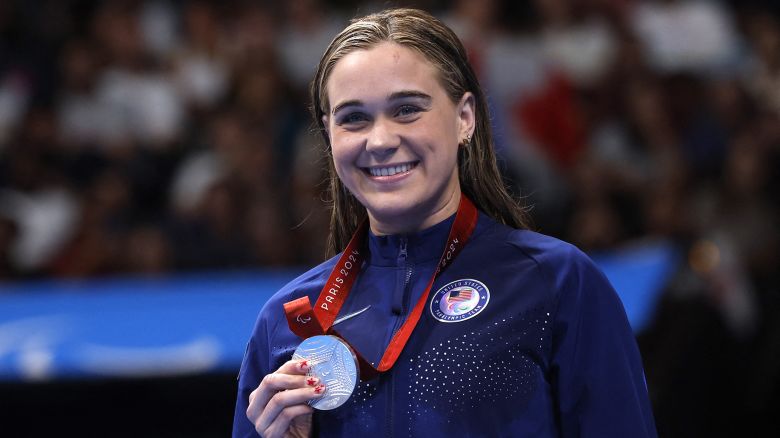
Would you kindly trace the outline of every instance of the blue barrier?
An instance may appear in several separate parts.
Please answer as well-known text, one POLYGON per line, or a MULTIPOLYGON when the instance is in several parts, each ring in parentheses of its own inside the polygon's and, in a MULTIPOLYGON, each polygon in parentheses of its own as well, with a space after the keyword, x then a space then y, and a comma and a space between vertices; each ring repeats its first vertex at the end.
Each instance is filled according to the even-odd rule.
MULTIPOLYGON (((261 271, 169 276, 162 278, 118 278, 82 281, 67 280, 12 283, 0 283, 0 380, 41 380, 78 377, 140 377, 237 370, 244 352, 245 345, 259 310, 271 295, 300 271, 261 271)), ((641 331, 650 321, 666 280, 676 265, 678 257, 673 246, 663 242, 637 246, 593 257, 615 287, 622 299, 634 331, 641 331)))
POLYGON ((622 301, 634 333, 638 333, 644 330, 651 322, 665 286, 670 276, 674 274, 681 260, 680 250, 672 243, 665 241, 647 241, 628 246, 614 251, 596 254, 590 254, 594 261, 608 278, 616 290, 622 301))
POLYGON ((270 296, 299 272, 286 271, 174 276, 156 279, 131 278, 81 281, 53 281, 0 284, 0 379, 42 380, 65 377, 106 376, 155 376, 216 371, 237 370, 244 352, 244 347, 260 309, 270 296))

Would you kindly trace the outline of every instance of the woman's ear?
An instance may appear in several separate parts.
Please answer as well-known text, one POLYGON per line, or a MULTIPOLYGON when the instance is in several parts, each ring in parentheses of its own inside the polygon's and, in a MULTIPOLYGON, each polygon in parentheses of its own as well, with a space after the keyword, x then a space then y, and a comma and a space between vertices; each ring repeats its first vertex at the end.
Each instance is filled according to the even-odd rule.
POLYGON ((475 97, 471 92, 465 92, 458 105, 458 124, 460 143, 463 144, 467 143, 472 138, 475 127, 476 120, 475 97))

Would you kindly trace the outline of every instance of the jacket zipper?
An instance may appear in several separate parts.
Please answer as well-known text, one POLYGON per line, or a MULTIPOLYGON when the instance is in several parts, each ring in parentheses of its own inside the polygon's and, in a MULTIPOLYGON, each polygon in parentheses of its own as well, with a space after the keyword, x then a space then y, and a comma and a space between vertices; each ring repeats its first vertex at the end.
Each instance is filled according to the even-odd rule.
MULTIPOLYGON (((408 256, 407 247, 408 241, 406 237, 401 237, 398 257, 396 265, 405 269, 403 281, 400 285, 402 289, 402 309, 401 316, 395 324, 393 331, 393 337, 398 330, 404 318, 405 311, 408 307, 407 300, 407 291, 413 272, 413 266, 408 263, 408 256)), ((388 437, 393 437, 394 421, 394 380, 389 372, 387 375, 388 380, 389 402, 387 408, 388 428, 388 437)))

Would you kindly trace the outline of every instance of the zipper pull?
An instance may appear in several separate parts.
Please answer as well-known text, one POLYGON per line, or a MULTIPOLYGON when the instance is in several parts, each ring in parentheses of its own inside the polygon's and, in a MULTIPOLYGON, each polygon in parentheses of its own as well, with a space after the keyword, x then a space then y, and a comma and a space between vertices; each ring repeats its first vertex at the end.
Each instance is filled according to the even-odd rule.
POLYGON ((408 241, 406 237, 400 237, 400 245, 398 259, 399 264, 406 261, 407 257, 407 245, 408 241))

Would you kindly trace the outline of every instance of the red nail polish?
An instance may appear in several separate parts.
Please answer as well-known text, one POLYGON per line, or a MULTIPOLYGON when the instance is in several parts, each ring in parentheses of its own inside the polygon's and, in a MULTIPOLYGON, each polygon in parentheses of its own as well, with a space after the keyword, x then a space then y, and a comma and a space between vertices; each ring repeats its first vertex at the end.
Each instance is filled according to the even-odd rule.
POLYGON ((306 382, 308 386, 313 386, 317 385, 319 381, 317 378, 316 378, 311 377, 307 378, 306 382))
POLYGON ((324 385, 320 384, 321 385, 317 385, 314 389, 315 394, 319 394, 323 393, 325 389, 324 385))
POLYGON ((301 360, 298 365, 301 370, 306 369, 309 365, 307 360, 301 360))

